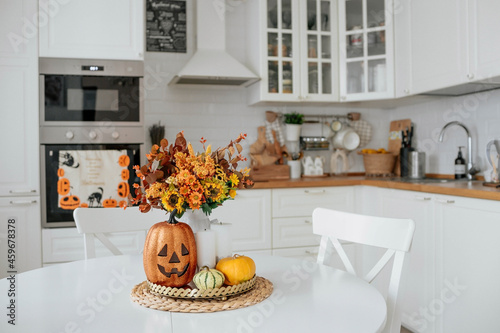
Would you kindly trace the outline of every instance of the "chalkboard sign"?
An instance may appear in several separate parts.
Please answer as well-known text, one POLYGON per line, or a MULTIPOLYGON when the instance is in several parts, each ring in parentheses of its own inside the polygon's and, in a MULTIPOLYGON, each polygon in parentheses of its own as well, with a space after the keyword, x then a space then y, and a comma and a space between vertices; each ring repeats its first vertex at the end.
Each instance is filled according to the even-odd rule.
POLYGON ((176 0, 146 0, 146 50, 149 52, 163 52, 186 53, 186 1, 176 0))

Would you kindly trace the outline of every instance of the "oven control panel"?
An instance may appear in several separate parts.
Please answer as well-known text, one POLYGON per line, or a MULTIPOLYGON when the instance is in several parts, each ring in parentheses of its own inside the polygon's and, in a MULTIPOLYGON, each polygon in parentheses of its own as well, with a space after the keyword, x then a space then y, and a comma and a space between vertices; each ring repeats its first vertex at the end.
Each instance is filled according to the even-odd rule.
POLYGON ((45 127, 40 128, 40 140, 41 144, 83 144, 92 143, 96 144, 103 143, 140 143, 144 142, 144 131, 143 127, 126 127, 122 126, 118 127, 111 126, 93 127, 65 127, 53 126, 49 127, 45 126, 45 127))

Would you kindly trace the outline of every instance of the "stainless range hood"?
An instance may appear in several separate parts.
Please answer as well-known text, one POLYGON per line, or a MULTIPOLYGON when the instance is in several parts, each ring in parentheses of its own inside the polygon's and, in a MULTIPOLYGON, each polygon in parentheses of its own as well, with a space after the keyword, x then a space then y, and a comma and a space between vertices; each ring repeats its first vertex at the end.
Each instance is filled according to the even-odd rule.
POLYGON ((233 57, 226 52, 225 45, 226 34, 225 33, 225 8, 222 7, 226 1, 214 0, 196 0, 197 24, 197 49, 192 57, 188 62, 170 82, 169 85, 206 85, 229 86, 241 86, 246 87, 261 79, 233 57))

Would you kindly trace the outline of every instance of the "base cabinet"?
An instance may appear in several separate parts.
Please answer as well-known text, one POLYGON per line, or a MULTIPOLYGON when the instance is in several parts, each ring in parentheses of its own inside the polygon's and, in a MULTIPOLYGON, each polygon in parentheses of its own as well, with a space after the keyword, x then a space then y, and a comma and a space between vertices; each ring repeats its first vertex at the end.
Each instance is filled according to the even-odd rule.
MULTIPOLYGON (((500 232, 500 202, 452 196, 446 196, 427 193, 377 188, 370 188, 370 210, 362 213, 382 216, 413 219, 417 223, 410 253, 406 256, 400 292, 400 303, 402 311, 402 325, 415 332, 449 333, 462 332, 500 332, 500 321, 496 309, 500 308, 500 288, 497 281, 500 271, 500 244, 497 236, 500 232)), ((380 253, 375 249, 364 249, 361 256, 363 269, 380 253)))
MULTIPOLYGON (((78 233, 76 228, 48 228, 42 230, 42 242, 43 264, 45 266, 53 264, 80 260, 84 260, 84 242, 83 235, 78 233)), ((122 232, 124 233, 106 234, 107 238, 124 254, 133 254, 142 253, 146 236, 146 232, 122 232)), ((95 240, 96 250, 96 257, 113 255, 100 241, 99 241, 95 240)))
POLYGON ((427 305, 428 318, 420 318, 429 321, 435 318, 438 328, 437 332, 452 332, 456 333, 475 332, 500 332, 500 319, 497 311, 500 307, 500 289, 498 281, 500 274, 500 243, 497 238, 500 233, 500 202, 457 197, 448 197, 438 196, 435 207, 436 215, 436 257, 437 261, 436 290, 436 298, 427 305))
POLYGON ((1 257, 0 264, 0 279, 12 274, 21 273, 30 270, 42 267, 41 248, 41 239, 40 202, 39 197, 14 197, 12 198, 0 198, 0 253, 1 257))
POLYGON ((232 247, 234 251, 242 251, 271 250, 271 190, 249 190, 239 191, 234 201, 232 200, 225 202, 222 207, 214 210, 210 216, 210 219, 216 219, 220 222, 232 224, 232 247))

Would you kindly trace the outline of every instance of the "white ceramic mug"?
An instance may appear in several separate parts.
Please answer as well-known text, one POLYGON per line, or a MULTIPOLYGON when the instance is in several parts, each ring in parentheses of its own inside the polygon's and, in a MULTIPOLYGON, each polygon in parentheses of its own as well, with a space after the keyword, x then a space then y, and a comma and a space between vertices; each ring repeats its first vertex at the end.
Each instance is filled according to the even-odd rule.
POLYGON ((360 137, 353 128, 344 124, 341 130, 337 132, 333 138, 333 148, 339 148, 348 150, 352 150, 356 149, 359 145, 360 141, 360 137))

